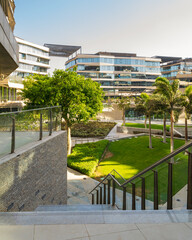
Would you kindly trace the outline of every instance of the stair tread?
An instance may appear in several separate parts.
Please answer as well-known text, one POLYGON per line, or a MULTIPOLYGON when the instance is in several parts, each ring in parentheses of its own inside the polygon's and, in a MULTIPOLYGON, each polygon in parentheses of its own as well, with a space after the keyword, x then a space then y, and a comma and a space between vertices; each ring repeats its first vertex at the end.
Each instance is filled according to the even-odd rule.
POLYGON ((38 207, 37 207, 35 211, 89 211, 106 210, 115 210, 115 208, 113 206, 109 205, 43 205, 38 207))

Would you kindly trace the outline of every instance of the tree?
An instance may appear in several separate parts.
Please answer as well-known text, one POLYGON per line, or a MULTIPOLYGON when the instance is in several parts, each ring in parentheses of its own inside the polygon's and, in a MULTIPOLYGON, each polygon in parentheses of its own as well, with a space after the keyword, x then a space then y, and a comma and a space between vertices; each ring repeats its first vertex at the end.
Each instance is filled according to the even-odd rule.
POLYGON ((123 97, 119 99, 118 99, 116 103, 117 103, 117 107, 121 110, 122 110, 122 115, 123 125, 125 125, 125 111, 130 108, 130 98, 128 97, 123 97))
POLYGON ((79 75, 74 71, 55 70, 53 77, 43 77, 35 76, 24 82, 24 88, 22 92, 22 96, 28 99, 27 104, 50 106, 56 105, 60 105, 62 110, 62 116, 65 121, 68 138, 68 154, 72 153, 71 152, 71 126, 76 122, 85 122, 102 110, 103 91, 98 83, 93 81, 90 79, 85 79, 84 76, 79 75))
POLYGON ((163 116, 163 143, 167 143, 166 140, 166 123, 168 112, 168 104, 166 99, 163 95, 159 94, 155 94, 156 98, 158 99, 156 109, 158 110, 155 112, 162 114, 163 116))
POLYGON ((146 118, 149 118, 149 148, 152 148, 152 143, 151 126, 151 115, 158 109, 158 105, 160 104, 158 96, 152 95, 151 96, 146 93, 141 93, 141 95, 135 99, 136 109, 145 114, 146 118))
POLYGON ((187 121, 189 117, 192 112, 192 86, 188 86, 185 90, 185 92, 182 96, 183 101, 183 105, 185 113, 185 140, 187 143, 188 139, 188 125, 187 121))
POLYGON ((165 97, 166 101, 168 105, 168 109, 170 114, 171 126, 171 138, 170 151, 173 152, 174 148, 174 140, 173 136, 174 126, 174 121, 175 117, 174 114, 174 110, 177 106, 181 106, 181 93, 179 90, 179 81, 180 80, 176 79, 171 82, 169 82, 169 80, 163 77, 158 77, 155 82, 155 84, 156 88, 155 93, 158 93, 165 97))

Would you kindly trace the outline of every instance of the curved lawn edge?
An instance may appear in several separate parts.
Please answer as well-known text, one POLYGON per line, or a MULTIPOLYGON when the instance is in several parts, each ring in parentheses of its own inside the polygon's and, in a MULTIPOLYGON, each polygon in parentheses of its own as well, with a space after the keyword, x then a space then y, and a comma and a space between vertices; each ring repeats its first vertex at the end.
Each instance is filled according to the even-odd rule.
POLYGON ((101 140, 101 141, 90 143, 80 144, 76 144, 74 148, 73 149, 72 154, 69 155, 67 159, 67 163, 68 167, 69 167, 80 172, 81 173, 90 176, 94 173, 99 162, 107 146, 109 141, 107 140, 101 140))

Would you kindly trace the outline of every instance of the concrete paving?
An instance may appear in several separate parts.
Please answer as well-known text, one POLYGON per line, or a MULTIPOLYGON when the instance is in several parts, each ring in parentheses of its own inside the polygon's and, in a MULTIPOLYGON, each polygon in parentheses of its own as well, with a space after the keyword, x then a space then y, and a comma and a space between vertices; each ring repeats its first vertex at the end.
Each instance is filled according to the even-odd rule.
POLYGON ((90 204, 91 202, 91 196, 89 193, 99 182, 91 178, 86 175, 84 175, 72 169, 68 168, 67 171, 67 185, 68 197, 67 204, 71 205, 76 204, 90 204))
POLYGON ((187 240, 191 239, 192 233, 192 223, 171 223, 167 224, 107 224, 109 225, 101 224, 87 224, 51 225, 42 225, 20 226, 0 226, 0 230, 1 234, 0 239, 3 240, 53 240, 143 240, 182 240, 187 240))
POLYGON ((0 240, 56 240, 75 240, 79 239, 88 240, 117 240, 128 239, 135 240, 140 239, 159 240, 186 240, 191 239, 192 233, 192 211, 115 211, 97 211, 92 212, 47 212, 25 213, 0 213, 0 240))

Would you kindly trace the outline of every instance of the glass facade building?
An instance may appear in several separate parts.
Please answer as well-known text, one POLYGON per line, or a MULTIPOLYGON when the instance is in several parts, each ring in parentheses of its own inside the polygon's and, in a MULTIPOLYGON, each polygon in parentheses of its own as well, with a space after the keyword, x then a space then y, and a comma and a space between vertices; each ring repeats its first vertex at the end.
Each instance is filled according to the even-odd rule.
POLYGON ((101 86, 105 92, 105 95, 114 97, 130 95, 131 94, 139 94, 142 92, 146 92, 151 93, 154 89, 154 83, 156 78, 161 75, 160 68, 160 63, 161 59, 144 57, 139 57, 135 54, 123 53, 100 52, 95 54, 78 54, 74 57, 70 59, 66 62, 66 69, 72 69, 76 66, 78 74, 82 75, 95 81, 101 84, 101 86))
POLYGON ((192 58, 187 58, 183 59, 181 58, 176 58, 170 61, 164 61, 164 57, 162 57, 161 70, 163 78, 164 77, 165 77, 171 81, 171 80, 178 79, 180 80, 180 88, 184 88, 187 86, 192 84, 192 58))

